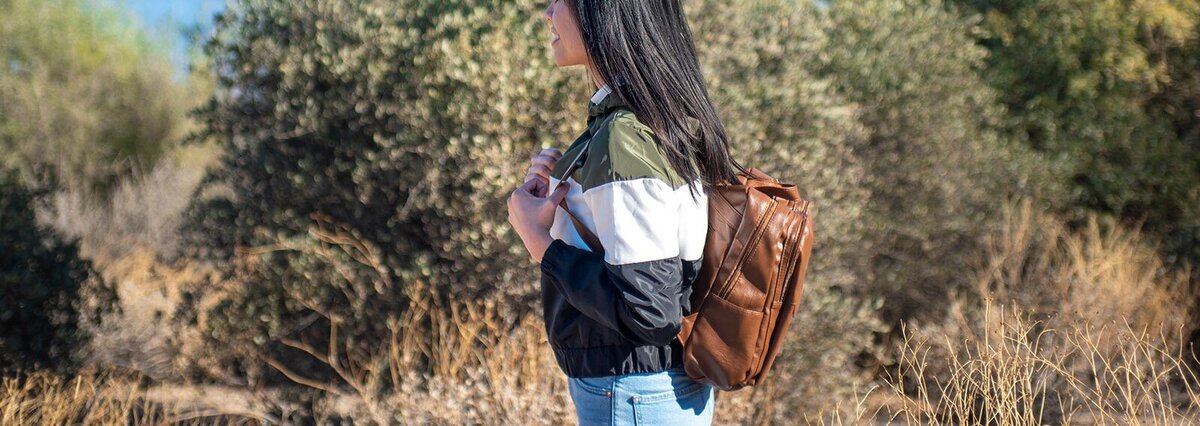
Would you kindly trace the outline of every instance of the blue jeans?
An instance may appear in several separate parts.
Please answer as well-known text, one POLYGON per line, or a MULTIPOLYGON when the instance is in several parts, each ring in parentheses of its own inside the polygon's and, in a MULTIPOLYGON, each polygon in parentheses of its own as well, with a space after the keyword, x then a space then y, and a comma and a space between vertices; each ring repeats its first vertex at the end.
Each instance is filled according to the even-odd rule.
POLYGON ((569 392, 575 406, 579 425, 710 425, 713 418, 714 390, 712 386, 690 379, 681 365, 665 371, 652 373, 636 373, 612 376, 580 378, 568 378, 569 392))

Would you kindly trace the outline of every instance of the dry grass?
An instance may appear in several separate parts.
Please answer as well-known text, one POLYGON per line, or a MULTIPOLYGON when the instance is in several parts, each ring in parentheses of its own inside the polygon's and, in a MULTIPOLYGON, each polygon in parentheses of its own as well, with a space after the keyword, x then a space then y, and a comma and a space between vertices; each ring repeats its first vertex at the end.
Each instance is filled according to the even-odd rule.
POLYGON ((177 248, 178 238, 176 233, 183 211, 191 199, 193 190, 201 180, 205 166, 214 162, 215 150, 207 144, 174 149, 147 171, 133 167, 133 174, 121 180, 107 198, 93 193, 87 183, 68 181, 60 191, 53 195, 52 208, 38 211, 39 221, 52 226, 68 236, 81 239, 81 256, 95 260, 102 269, 108 263, 129 255, 134 248, 148 250, 159 256, 169 255, 177 248))
POLYGON ((914 335, 905 342, 901 356, 904 381, 889 386, 890 417, 910 423, 956 423, 1013 425, 1034 424, 1183 424, 1197 421, 1200 392, 1196 372, 1182 360, 1179 342, 1172 342, 1165 332, 1149 333, 1126 324, 1099 328, 1048 329, 1016 307, 987 309, 991 321, 985 322, 982 337, 952 337, 941 331, 909 330, 914 335), (1107 354, 1100 348, 1102 342, 1117 342, 1107 354))
POLYGON ((124 424, 132 426, 170 424, 201 424, 212 425, 235 424, 250 424, 249 418, 228 414, 223 414, 185 409, 185 404, 169 405, 154 401, 147 386, 135 375, 93 372, 83 373, 69 379, 42 372, 0 378, 0 425, 124 424))
POLYGON ((134 380, 122 377, 102 377, 89 374, 82 374, 68 380, 48 373, 35 373, 3 379, 0 383, 0 424, 36 424, 101 423, 106 424, 123 423, 129 418, 133 424, 154 424, 154 410, 144 399, 144 389, 134 380))
POLYGON ((1185 272, 1165 272, 1159 259, 1137 231, 1105 226, 1094 220, 1080 233, 1070 233, 1056 220, 1035 213, 1027 202, 1008 209, 1006 226, 990 243, 991 251, 978 279, 978 299, 954 296, 949 317, 937 324, 907 324, 894 379, 884 391, 891 417, 908 423, 1067 424, 1185 424, 1199 420, 1200 385, 1185 335, 1195 316, 1185 272))
POLYGON ((502 422, 508 424, 560 424, 573 422, 574 414, 566 389, 566 379, 558 369, 545 339, 541 316, 528 315, 520 319, 515 328, 498 320, 497 308, 485 303, 477 307, 466 306, 449 309, 449 315, 439 315, 437 305, 424 304, 412 318, 431 314, 436 317, 432 345, 417 342, 424 339, 400 339, 388 355, 390 373, 404 385, 386 399, 386 405, 396 418, 417 423, 461 424, 502 422), (431 357, 433 364, 425 373, 413 363, 419 357, 431 357))

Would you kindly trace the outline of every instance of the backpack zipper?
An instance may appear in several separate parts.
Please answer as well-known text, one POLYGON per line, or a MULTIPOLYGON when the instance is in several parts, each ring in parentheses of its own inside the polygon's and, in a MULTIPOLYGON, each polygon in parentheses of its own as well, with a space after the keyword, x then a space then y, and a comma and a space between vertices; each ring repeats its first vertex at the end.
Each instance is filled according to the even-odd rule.
POLYGON ((738 268, 732 272, 729 279, 719 295, 722 298, 728 300, 728 295, 732 290, 734 282, 745 261, 753 250, 759 238, 765 231, 764 223, 768 221, 773 214, 778 205, 778 201, 771 203, 769 210, 756 221, 755 228, 750 239, 744 249, 736 266, 738 268))
MULTIPOLYGON (((785 238, 784 250, 785 250, 784 256, 785 262, 780 269, 776 284, 772 289, 772 293, 767 301, 766 307, 770 309, 775 301, 780 299, 782 295, 782 287, 786 284, 787 277, 796 262, 793 259, 795 251, 797 235, 787 235, 785 238)), ((788 209, 790 214, 795 212, 797 203, 793 201, 789 201, 790 205, 788 209)), ((801 222, 801 231, 803 223, 801 222)))
MULTIPOLYGON (((787 236, 785 242, 785 251, 789 254, 784 258, 788 260, 786 265, 782 268, 784 273, 780 277, 764 307, 764 321, 771 321, 769 311, 773 309, 775 301, 782 299, 783 291, 787 281, 799 263, 799 259, 795 259, 795 253, 800 247, 800 239, 804 233, 808 204, 806 203, 800 211, 804 216, 800 221, 798 232, 787 236)), ((770 351, 771 347, 764 347, 762 352, 756 352, 756 358, 751 362, 754 367, 750 370, 755 376, 761 373, 767 359, 763 355, 770 351)), ((789 200, 789 213, 795 213, 801 202, 789 200)), ((773 321, 776 325, 781 318, 777 316, 773 321)), ((778 315, 783 314, 782 309, 778 315)), ((766 345, 770 344, 769 339, 766 345)))

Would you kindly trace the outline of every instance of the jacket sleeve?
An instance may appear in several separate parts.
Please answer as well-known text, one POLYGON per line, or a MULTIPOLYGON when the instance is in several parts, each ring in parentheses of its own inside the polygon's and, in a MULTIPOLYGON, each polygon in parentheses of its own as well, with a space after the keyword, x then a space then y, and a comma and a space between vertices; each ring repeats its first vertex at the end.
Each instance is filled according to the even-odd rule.
POLYGON ((678 200, 674 189, 645 164, 636 164, 644 155, 632 155, 620 146, 631 142, 627 139, 620 142, 610 140, 610 158, 619 158, 625 161, 604 183, 585 189, 583 194, 595 226, 595 233, 604 247, 603 254, 575 247, 558 238, 553 241, 543 256, 541 267, 570 304, 595 321, 616 331, 629 340, 641 344, 666 345, 676 337, 681 327, 682 315, 681 296, 684 271, 680 256, 680 225, 678 200))

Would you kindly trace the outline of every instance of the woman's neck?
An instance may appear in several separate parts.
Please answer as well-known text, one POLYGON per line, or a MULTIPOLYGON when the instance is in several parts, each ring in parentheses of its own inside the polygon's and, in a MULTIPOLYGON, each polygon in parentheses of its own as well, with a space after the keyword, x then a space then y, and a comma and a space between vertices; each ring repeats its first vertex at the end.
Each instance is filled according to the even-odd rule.
POLYGON ((596 72, 594 67, 588 65, 588 70, 594 84, 594 90, 598 90, 602 87, 607 84, 601 76, 596 72))

